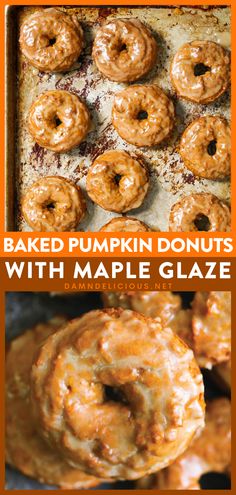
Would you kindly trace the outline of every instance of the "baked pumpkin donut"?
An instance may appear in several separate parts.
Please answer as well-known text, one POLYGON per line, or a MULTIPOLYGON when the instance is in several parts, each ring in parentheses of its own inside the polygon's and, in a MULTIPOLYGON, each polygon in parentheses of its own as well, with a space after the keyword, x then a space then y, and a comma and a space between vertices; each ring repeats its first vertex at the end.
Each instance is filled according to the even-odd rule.
POLYGON ((142 314, 147 317, 155 318, 161 321, 162 325, 170 327, 191 349, 192 347, 192 330, 191 326, 192 318, 192 311, 182 309, 182 302, 180 296, 169 291, 130 291, 128 292, 102 292, 102 298, 104 307, 120 307, 124 309, 130 309, 142 314))
POLYGON ((175 232, 209 231, 210 232, 226 232, 230 231, 231 225, 231 216, 229 207, 215 196, 209 193, 197 193, 182 197, 179 201, 172 206, 169 219, 169 230, 175 232))
POLYGON ((31 65, 44 72, 63 72, 69 70, 77 60, 83 48, 83 31, 75 16, 68 15, 54 8, 41 9, 33 14, 26 18, 21 27, 20 32, 20 46, 22 52, 31 65))
POLYGON ((114 81, 121 82, 133 82, 142 77, 151 70, 155 63, 157 54, 157 43, 149 30, 143 23, 136 19, 111 19, 103 25, 98 31, 95 38, 93 46, 93 57, 98 68, 105 76, 114 81))
POLYGON ((226 120, 222 117, 209 115, 199 118, 190 124, 184 132, 181 139, 179 151, 182 158, 187 168, 192 171, 195 175, 213 180, 222 179, 230 175, 231 161, 231 135, 230 128, 226 120))
POLYGON ((32 411, 30 395, 30 372, 34 355, 46 338, 57 330, 65 323, 65 319, 56 317, 45 324, 40 324, 21 335, 12 341, 6 356, 6 397, 5 401, 6 413, 6 433, 5 442, 7 463, 16 468, 24 474, 46 484, 55 485, 65 489, 72 489, 89 488, 97 485, 102 481, 72 467, 63 460, 59 453, 49 446, 41 436, 37 433, 37 426, 32 411))
POLYGON ((170 329, 164 329, 158 321, 142 316, 130 310, 110 309, 91 311, 80 318, 73 320, 63 328, 49 338, 41 348, 32 368, 32 399, 40 424, 40 431, 63 456, 73 466, 97 476, 115 479, 135 479, 166 466, 184 451, 195 434, 204 424, 204 408, 202 376, 191 351, 170 329))
POLYGON ((28 129, 33 138, 39 145, 52 151, 60 153, 68 151, 77 146, 85 139, 90 127, 90 117, 89 112, 85 104, 81 101, 77 95, 63 90, 51 90, 39 95, 30 108, 28 120, 28 129))
POLYGON ((112 121, 114 126, 120 137, 129 143, 139 147, 148 146, 148 147, 156 145, 168 137, 173 128, 175 116, 175 112, 173 103, 163 91, 157 85, 134 85, 126 88, 115 95, 112 112, 112 121))
POLYGON ((225 398, 219 398, 207 403, 206 414, 206 426, 200 435, 184 453, 167 468, 157 473, 153 476, 142 479, 137 483, 137 488, 142 488, 164 490, 197 490, 201 489, 200 481, 203 475, 211 472, 220 473, 226 473, 229 477, 231 458, 231 410, 230 401, 225 398))
POLYGON ((23 197, 22 204, 22 213, 29 226, 35 231, 51 232, 74 231, 86 212, 86 204, 81 191, 80 187, 75 185, 69 180, 59 176, 48 176, 38 180, 28 189, 23 197))
POLYGON ((194 41, 184 44, 177 52, 174 57, 171 67, 171 81, 178 95, 183 98, 197 103, 206 104, 215 100, 220 96, 228 89, 230 82, 230 57, 226 50, 220 45, 214 42, 200 40, 202 41, 194 41))
POLYGON ((114 218, 106 224, 100 229, 100 231, 107 232, 145 232, 150 231, 149 227, 143 222, 134 218, 128 217, 118 217, 114 218))
POLYGON ((210 368, 214 365, 229 360, 231 355, 231 292, 227 291, 213 291, 211 292, 196 292, 192 305, 193 313, 192 326, 193 330, 194 352, 197 357, 199 365, 210 368))
POLYGON ((87 177, 87 193, 93 201, 105 210, 121 213, 139 207, 143 202, 148 190, 149 182, 148 173, 143 164, 124 151, 117 151, 108 151, 97 157, 89 169, 87 177))

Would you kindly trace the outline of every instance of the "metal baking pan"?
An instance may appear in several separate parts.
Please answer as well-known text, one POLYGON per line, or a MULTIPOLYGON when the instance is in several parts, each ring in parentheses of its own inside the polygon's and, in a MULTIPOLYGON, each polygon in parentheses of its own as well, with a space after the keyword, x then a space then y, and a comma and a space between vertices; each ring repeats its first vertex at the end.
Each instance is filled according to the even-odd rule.
POLYGON ((86 45, 75 69, 64 74, 49 74, 43 73, 32 67, 20 53, 18 42, 19 27, 25 17, 41 7, 21 7, 13 6, 6 9, 6 56, 7 68, 6 93, 7 105, 6 128, 7 133, 6 156, 6 230, 30 231, 20 212, 21 198, 27 188, 40 177, 51 175, 59 175, 69 178, 81 186, 86 195, 88 212, 78 229, 84 231, 97 231, 116 214, 105 211, 91 202, 86 193, 86 178, 87 170, 94 158, 108 149, 121 149, 129 151, 146 162, 150 171, 150 189, 142 206, 129 214, 145 222, 154 230, 167 231, 170 207, 181 195, 197 192, 211 192, 225 201, 230 201, 230 181, 213 181, 196 178, 184 165, 176 150, 181 135, 186 126, 194 119, 206 114, 220 114, 230 119, 230 93, 228 92, 215 102, 206 106, 197 105, 176 98, 170 83, 169 70, 171 59, 178 48, 185 42, 200 39, 215 41, 230 49, 230 7, 212 7, 208 8, 188 7, 111 7, 107 8, 91 7, 57 7, 71 14, 76 14, 84 29, 86 45), (114 94, 123 88, 124 84, 109 81, 99 73, 91 57, 92 40, 98 27, 103 21, 115 17, 135 17, 146 23, 151 29, 156 37, 159 48, 158 58, 156 66, 140 83, 149 82, 156 83, 172 97, 176 108, 177 120, 174 133, 165 144, 149 149, 145 148, 139 149, 124 142, 117 134, 111 123, 111 110, 114 94), (36 145, 27 130, 27 118, 29 107, 39 94, 47 90, 56 88, 68 90, 77 94, 87 102, 93 121, 93 129, 82 144, 70 152, 62 154, 57 154, 36 145))
MULTIPOLYGON (((6 308, 5 312, 6 330, 6 341, 8 342, 22 333, 27 329, 41 322, 45 322, 56 315, 61 315, 63 310, 63 314, 69 318, 73 318, 93 309, 101 308, 102 304, 100 294, 91 292, 86 293, 82 296, 79 294, 68 298, 69 294, 53 297, 48 293, 13 292, 6 294, 6 308)), ((15 469, 6 466, 6 489, 11 490, 24 490, 43 489, 48 490, 53 488, 43 484, 24 475, 15 469)), ((227 489, 229 481, 224 475, 218 475, 216 473, 206 478, 202 487, 206 489, 227 489)), ((206 398, 210 399, 222 396, 222 392, 210 379, 208 375, 204 375, 205 391, 206 398)), ((122 489, 126 490, 135 488, 135 482, 123 482, 125 481, 111 484, 104 484, 94 489, 122 489)), ((190 306, 194 293, 190 292, 182 292, 183 307, 187 308, 190 306)))

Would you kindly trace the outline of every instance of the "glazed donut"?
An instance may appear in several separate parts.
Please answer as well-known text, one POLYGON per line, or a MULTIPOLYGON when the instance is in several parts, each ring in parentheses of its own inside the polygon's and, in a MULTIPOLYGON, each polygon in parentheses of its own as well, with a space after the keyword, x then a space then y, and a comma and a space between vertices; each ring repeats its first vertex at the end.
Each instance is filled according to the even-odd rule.
POLYGON ((230 175, 231 161, 231 135, 230 128, 227 122, 224 118, 217 116, 212 116, 208 115, 197 119, 189 125, 182 136, 179 151, 181 156, 187 168, 192 171, 195 175, 213 180, 222 179, 230 175))
POLYGON ((37 99, 33 103, 30 108, 28 120, 28 129, 33 138, 39 145, 52 151, 60 153, 68 151, 77 146, 85 139, 90 127, 90 116, 86 105, 81 101, 77 95, 63 90, 52 90, 39 95, 37 99))
POLYGON ((175 55, 171 67, 171 81, 178 95, 183 98, 197 103, 206 104, 215 100, 220 96, 228 89, 230 82, 230 58, 226 50, 218 44, 210 41, 193 41, 182 46, 175 55))
POLYGON ((139 147, 148 146, 148 147, 156 145, 169 136, 174 124, 175 112, 173 103, 161 89, 155 85, 134 85, 126 88, 115 95, 112 112, 112 121, 114 126, 120 137, 129 143, 139 147))
POLYGON ((147 171, 143 164, 136 159, 132 158, 129 154, 124 151, 107 151, 96 158, 88 172, 87 179, 87 192, 91 199, 93 201, 105 210, 121 213, 139 207, 143 202, 148 190, 149 180, 147 171))
POLYGON ((193 315, 192 323, 194 346, 194 352, 201 366, 209 368, 216 364, 229 360, 231 355, 231 292, 227 291, 214 291, 210 292, 196 292, 192 303, 193 315))
POLYGON ((147 317, 155 318, 161 321, 162 325, 170 327, 188 346, 192 348, 192 331, 191 327, 192 317, 192 311, 182 309, 182 302, 180 296, 169 291, 130 291, 128 292, 102 292, 102 298, 104 307, 120 307, 124 309, 130 309, 142 314, 147 317))
POLYGON ((157 44, 153 36, 143 23, 136 19, 112 19, 105 23, 97 32, 93 46, 93 58, 100 72, 111 80, 119 82, 132 82, 139 79, 152 69, 155 63, 157 54, 157 44))
POLYGON ((27 223, 34 231, 53 232, 74 231, 86 212, 86 204, 80 188, 67 179, 59 176, 49 176, 37 180, 26 192, 22 201, 22 214, 27 223))
POLYGON ((33 356, 45 339, 59 328, 65 323, 65 319, 56 317, 46 324, 39 324, 34 328, 27 331, 11 342, 9 350, 6 356, 6 438, 5 442, 7 463, 16 468, 24 474, 40 481, 40 482, 58 486, 65 489, 86 488, 92 487, 97 485, 102 481, 94 477, 90 476, 79 470, 72 467, 64 461, 60 455, 45 442, 38 434, 32 411, 30 397, 30 372, 32 364, 33 356))
POLYGON ((231 225, 231 216, 229 207, 215 196, 209 193, 197 193, 182 197, 179 201, 172 206, 169 219, 169 230, 175 232, 209 231, 210 232, 226 232, 230 231, 231 225))
POLYGON ((44 72, 61 72, 69 70, 77 60, 83 48, 83 31, 75 16, 70 16, 54 8, 47 8, 39 11, 26 18, 20 29, 20 46, 22 52, 31 65, 44 72))
POLYGON ((108 310, 94 310, 71 322, 49 338, 41 348, 33 366, 31 375, 33 405, 40 423, 40 431, 71 465, 97 476, 115 479, 135 479, 166 466, 186 449, 194 435, 204 424, 204 408, 202 376, 191 351, 170 329, 164 329, 158 321, 142 316, 130 310, 112 309, 108 310))
POLYGON ((107 232, 145 232, 150 230, 148 226, 144 223, 141 221, 134 218, 128 217, 117 217, 115 218, 114 218, 106 224, 100 229, 100 231, 107 232))
POLYGON ((207 404, 206 413, 206 425, 202 433, 184 453, 167 468, 157 473, 152 477, 141 479, 137 484, 137 488, 144 488, 164 490, 197 490, 201 489, 200 483, 202 475, 212 472, 225 473, 229 476, 231 459, 231 410, 230 401, 225 398, 218 398, 207 404))

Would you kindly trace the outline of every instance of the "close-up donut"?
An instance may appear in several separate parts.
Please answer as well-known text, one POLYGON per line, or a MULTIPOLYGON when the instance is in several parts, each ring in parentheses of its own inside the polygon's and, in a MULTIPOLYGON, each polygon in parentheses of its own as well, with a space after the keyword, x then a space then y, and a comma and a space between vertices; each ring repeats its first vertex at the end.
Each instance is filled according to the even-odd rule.
POLYGON ((101 480, 72 467, 62 459, 62 457, 54 449, 50 447, 38 433, 32 411, 30 395, 30 373, 34 355, 46 338, 57 330, 67 321, 61 317, 55 317, 47 323, 39 324, 24 333, 12 341, 6 356, 6 457, 6 462, 28 476, 37 479, 43 483, 51 485, 55 485, 65 489, 76 489, 89 488, 100 484, 101 480))
POLYGON ((49 337, 41 347, 35 359, 31 374, 32 399, 35 416, 40 425, 40 432, 63 457, 67 462, 81 470, 99 477, 118 479, 136 479, 146 474, 152 473, 168 465, 184 451, 197 433, 204 425, 204 408, 202 376, 191 351, 169 328, 164 328, 160 322, 143 316, 130 310, 114 309, 94 310, 68 323, 56 333, 49 337))
POLYGON ((149 184, 148 172, 142 163, 124 151, 113 151, 108 151, 97 157, 89 169, 87 177, 87 192, 92 201, 93 201, 105 210, 111 211, 119 213, 128 211, 132 209, 137 208, 142 204, 147 193, 149 184))
POLYGON ((44 72, 62 72, 70 70, 79 57, 84 45, 83 38, 83 31, 78 21, 76 16, 71 16, 60 11, 54 8, 41 9, 26 18, 21 27, 20 32, 20 47, 22 52, 31 65, 44 72))
POLYGON ((212 194, 208 193, 197 193, 195 194, 191 194, 183 197, 171 207, 169 219, 169 230, 175 232, 209 231, 210 232, 227 232, 231 230, 231 215, 230 210, 226 203, 225 203, 212 194))
POLYGON ((231 448, 231 410, 230 401, 226 398, 219 398, 207 403, 206 414, 206 425, 203 431, 200 435, 184 453, 168 467, 152 476, 142 479, 137 482, 137 488, 141 488, 163 490, 197 490, 202 489, 201 484, 204 480, 204 475, 211 473, 223 473, 230 478, 231 448))
POLYGON ((100 229, 100 231, 107 232, 145 232, 150 231, 149 227, 143 222, 134 218, 128 217, 126 217, 122 216, 124 217, 118 217, 114 218, 106 224, 100 229))
POLYGON ((27 223, 34 231, 53 232, 74 231, 84 216, 86 211, 86 204, 81 189, 69 180, 59 176, 49 176, 37 180, 26 192, 22 200, 22 213, 24 218, 27 223))
POLYGON ((39 95, 37 99, 31 105, 28 118, 28 129, 33 138, 39 145, 52 151, 60 153, 68 151, 77 146, 85 139, 90 127, 90 117, 89 112, 86 106, 77 95, 63 90, 51 90, 39 95))
POLYGON ((230 58, 228 52, 220 45, 211 41, 199 40, 201 41, 194 41, 184 44, 175 54, 171 67, 171 80, 178 96, 196 103, 206 104, 214 101, 228 89, 230 82, 230 58))
POLYGON ((163 91, 156 85, 135 85, 127 87, 115 95, 112 112, 112 122, 120 137, 129 143, 139 147, 148 146, 148 147, 156 145, 168 137, 174 126, 175 115, 175 111, 173 103, 163 91))
POLYGON ((130 291, 128 292, 103 292, 102 296, 104 307, 120 307, 124 309, 130 309, 142 314, 147 317, 154 318, 161 321, 162 325, 170 327, 191 349, 193 347, 192 340, 192 330, 191 326, 192 320, 192 311, 189 309, 183 309, 180 295, 174 293, 169 291, 130 291))
POLYGON ((210 368, 215 365, 231 359, 231 292, 227 291, 200 292, 200 291, 195 294, 192 305, 193 313, 192 326, 193 330, 194 352, 197 357, 198 361, 202 366, 210 368))
POLYGON ((231 135, 230 128, 226 120, 222 117, 209 115, 201 117, 191 123, 184 132, 181 139, 179 150, 181 156, 187 168, 193 172, 197 176, 213 180, 222 179, 230 175, 231 161, 231 135))
POLYGON ((98 68, 105 76, 111 80, 119 82, 132 82, 139 79, 152 69, 155 63, 157 54, 157 44, 153 36, 148 28, 143 23, 136 19, 111 19, 100 27, 96 34, 93 46, 93 58, 98 68))

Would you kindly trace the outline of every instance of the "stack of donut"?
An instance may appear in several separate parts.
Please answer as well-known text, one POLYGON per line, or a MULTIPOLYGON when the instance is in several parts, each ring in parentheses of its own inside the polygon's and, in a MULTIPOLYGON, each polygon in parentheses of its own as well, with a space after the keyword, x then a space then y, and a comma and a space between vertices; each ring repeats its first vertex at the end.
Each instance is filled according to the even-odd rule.
POLYGON ((88 488, 107 480, 135 480, 165 468, 186 451, 192 441, 204 426, 204 392, 202 376, 191 349, 169 328, 164 326, 161 321, 141 315, 131 310, 119 309, 93 310, 81 317, 68 322, 57 318, 28 331, 12 341, 6 357, 6 458, 8 463, 27 475, 43 482, 65 488, 88 488))
MULTIPOLYGON (((99 71, 110 80, 128 84, 142 79, 155 66, 158 49, 157 43, 151 31, 137 19, 111 19, 103 24, 96 33, 92 51, 93 59, 99 71)), ((40 10, 26 18, 21 28, 20 43, 23 54, 34 67, 44 72, 63 72, 73 68, 84 47, 83 31, 76 18, 54 8, 40 10)), ((127 87, 115 95, 112 113, 113 126, 123 140, 137 147, 153 147, 166 140, 172 131, 175 121, 175 111, 173 102, 159 86, 152 84, 136 84, 127 87)), ((87 191, 90 198, 103 209, 118 213, 124 213, 141 205, 146 197, 149 181, 148 172, 138 158, 120 150, 108 150, 95 160, 89 169, 87 177, 87 191)), ((230 61, 228 53, 218 44, 208 41, 195 41, 186 44, 177 51, 171 66, 171 82, 178 96, 205 105, 217 99, 227 90, 230 80, 230 61)), ((58 153, 63 153, 77 146, 85 139, 90 127, 90 115, 86 105, 76 94, 60 90, 55 90, 42 93, 30 107, 28 122, 28 130, 39 145, 58 153)), ((44 177, 32 185, 23 197, 22 210, 25 220, 33 230, 52 231, 75 230, 85 214, 86 206, 79 186, 71 184, 63 177, 44 177), (57 195, 57 185, 52 184, 55 179, 59 181, 61 194, 57 195)), ((194 174, 208 179, 221 180, 230 175, 230 127, 223 117, 206 115, 193 122, 185 131, 181 139, 179 152, 185 164, 194 174)), ((198 193, 180 199, 171 209, 169 227, 170 231, 228 231, 230 227, 230 211, 228 206, 212 194, 198 193)), ((105 231, 144 231, 150 229, 137 219, 120 217, 100 230, 105 231)))

